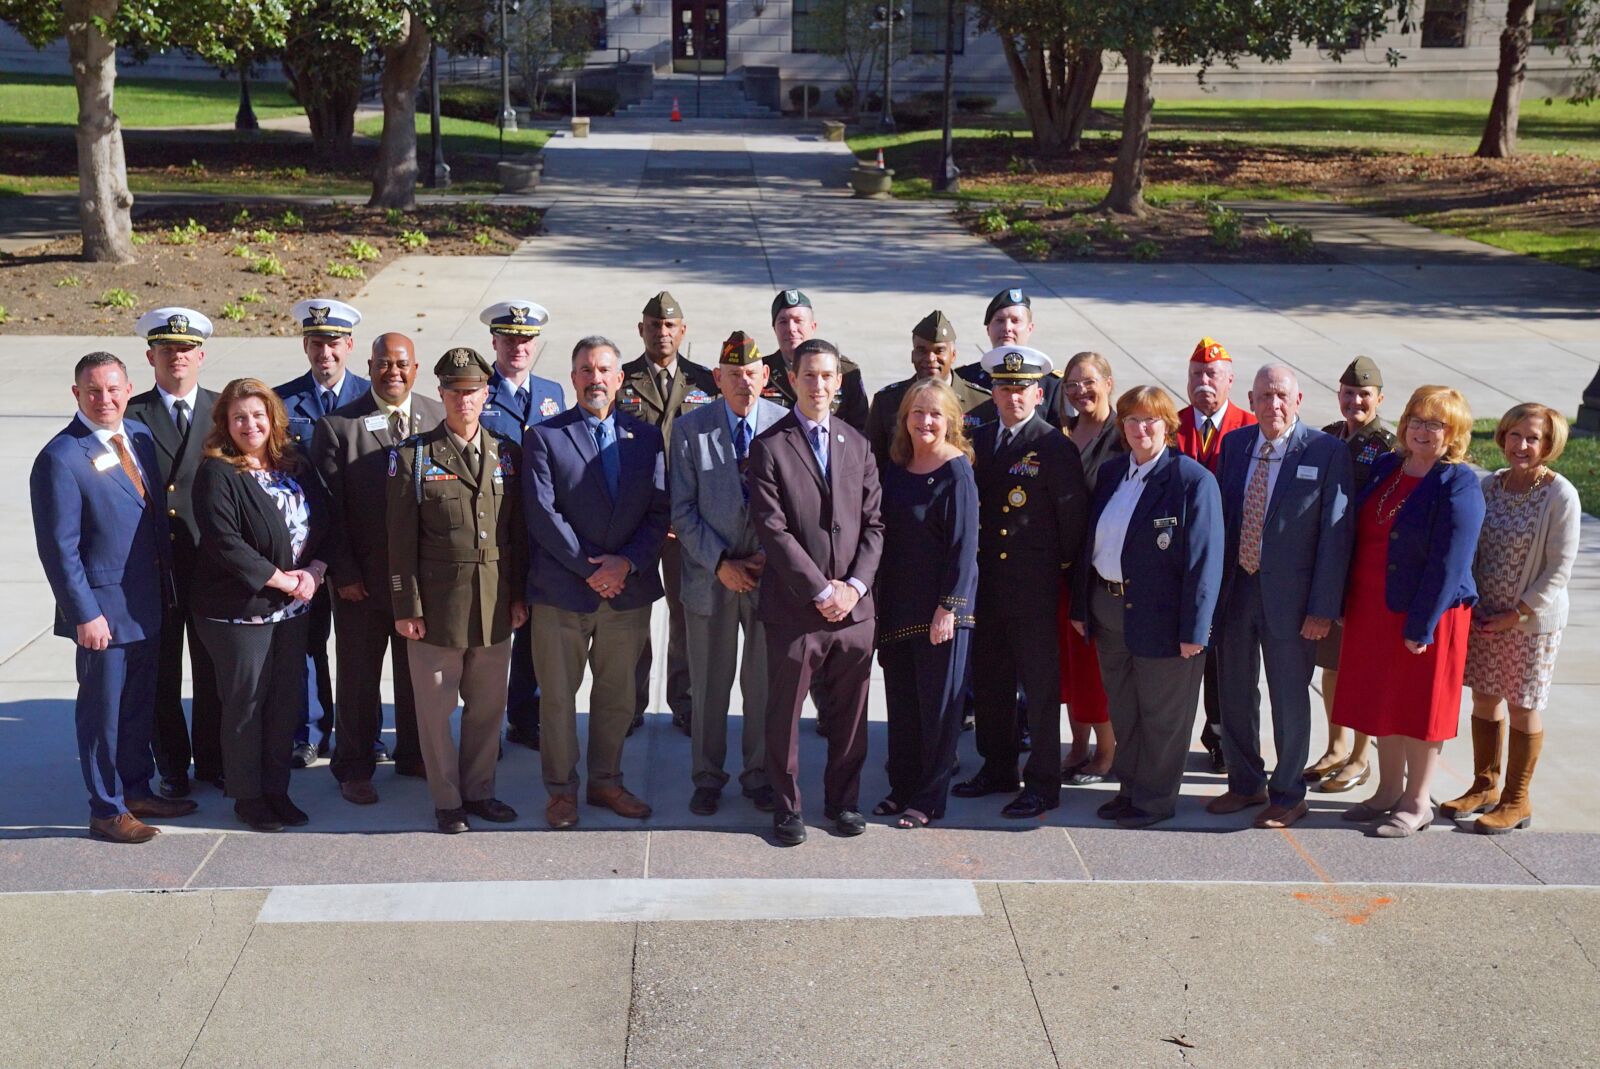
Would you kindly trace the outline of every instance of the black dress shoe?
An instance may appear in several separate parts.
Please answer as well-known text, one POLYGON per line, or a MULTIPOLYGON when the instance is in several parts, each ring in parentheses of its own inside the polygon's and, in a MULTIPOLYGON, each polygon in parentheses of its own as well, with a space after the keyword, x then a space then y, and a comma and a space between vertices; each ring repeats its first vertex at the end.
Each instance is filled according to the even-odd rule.
POLYGON ((162 777, 158 786, 158 793, 163 797, 169 799, 180 799, 187 798, 191 792, 191 785, 187 774, 179 774, 174 776, 162 777))
POLYGON ((693 792, 689 804, 690 811, 696 815, 707 816, 715 814, 719 805, 721 792, 718 788, 706 787, 697 787, 693 792))
POLYGON ((644 724, 645 715, 643 711, 636 713, 626 733, 626 737, 630 737, 634 732, 644 724))
POLYGON ((301 769, 308 767, 316 761, 317 755, 316 749, 308 742, 297 742, 291 752, 291 767, 301 769))
POLYGON ((749 799, 757 810, 764 812, 773 812, 776 806, 774 790, 769 784, 752 789, 746 788, 742 790, 743 796, 749 799))
POLYGON ((522 745, 536 751, 540 748, 540 735, 537 727, 530 730, 525 730, 515 727, 509 727, 505 737, 507 742, 522 745))
POLYGON ((221 791, 225 789, 225 780, 222 772, 206 773, 202 772, 197 769, 193 778, 193 782, 206 783, 221 791))
POLYGON ((1223 751, 1220 745, 1207 749, 1212 772, 1218 775, 1225 775, 1227 771, 1227 765, 1223 751))
POLYGON ((1002 779, 980 770, 972 779, 955 784, 950 790, 953 795, 964 798, 975 798, 992 794, 1013 792, 1020 789, 1021 781, 1014 776, 1009 779, 1002 779))
POLYGON ((1009 818, 1020 819, 1037 817, 1057 806, 1046 801, 1044 797, 1030 789, 1024 789, 1016 798, 1002 809, 1002 815, 1009 818))
POLYGON ((1120 828, 1132 830, 1146 828, 1158 823, 1171 819, 1173 814, 1157 815, 1148 813, 1135 807, 1130 807, 1126 813, 1116 819, 1115 823, 1120 828))
POLYGON ((470 831, 470 826, 466 823, 466 809, 435 809, 437 831, 447 834, 455 834, 470 831))
POLYGON ((842 836, 856 836, 862 834, 866 829, 866 821, 861 813, 852 809, 842 809, 824 814, 834 822, 835 830, 842 836))
POLYGON ((684 712, 675 711, 672 715, 672 723, 674 727, 686 735, 692 735, 691 718, 689 714, 684 712))
POLYGON ((297 807, 290 799, 287 794, 264 795, 264 800, 284 826, 305 826, 309 821, 308 815, 297 807))
POLYGON ((462 808, 469 814, 496 823, 509 823, 516 820, 518 815, 512 807, 495 798, 472 801, 464 801, 462 808))
POLYGON ((394 762, 396 775, 413 778, 426 778, 426 770, 423 762, 416 759, 394 762))
POLYGON ((806 839, 807 833, 804 821, 799 813, 781 813, 774 816, 774 836, 779 844, 787 846, 801 845, 806 839))
POLYGON ((316 752, 318 757, 329 757, 332 746, 332 737, 330 732, 324 732, 321 736, 316 744, 316 752))
POLYGON ((373 757, 376 762, 381 763, 389 762, 391 759, 391 754, 388 748, 384 742, 380 740, 375 740, 373 744, 373 757))
POLYGON ((265 832, 282 832, 284 827, 280 817, 264 798, 236 800, 234 806, 235 813, 241 821, 256 831, 265 832))
POLYGON ((1120 819, 1134 809, 1130 799, 1126 796, 1119 794, 1096 809, 1095 814, 1099 819, 1113 821, 1120 819))

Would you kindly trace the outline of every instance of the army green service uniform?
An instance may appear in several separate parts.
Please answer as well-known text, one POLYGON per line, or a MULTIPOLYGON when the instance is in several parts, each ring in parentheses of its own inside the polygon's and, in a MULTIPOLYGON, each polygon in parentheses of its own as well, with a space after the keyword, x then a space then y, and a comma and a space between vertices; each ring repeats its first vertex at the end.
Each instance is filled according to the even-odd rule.
MULTIPOLYGON (((883 387, 872 398, 865 431, 879 465, 887 464, 896 429, 895 425, 900 405, 907 389, 918 379, 914 376, 883 387)), ((989 390, 952 373, 949 385, 955 394, 963 415, 963 431, 969 439, 980 425, 998 419, 989 390)), ((913 328, 913 337, 932 342, 955 342, 954 327, 941 311, 933 311, 913 328)))

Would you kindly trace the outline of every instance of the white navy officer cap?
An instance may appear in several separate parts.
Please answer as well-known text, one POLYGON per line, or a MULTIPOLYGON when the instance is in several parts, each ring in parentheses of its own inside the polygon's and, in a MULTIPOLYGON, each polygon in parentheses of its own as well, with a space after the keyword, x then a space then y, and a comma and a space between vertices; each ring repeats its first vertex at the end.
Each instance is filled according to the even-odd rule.
POLYGON ((1039 380, 1053 371, 1053 363, 1050 357, 1041 351, 1026 346, 1003 345, 986 352, 981 359, 981 365, 995 382, 1029 382, 1039 380))
POLYGON ((145 313, 137 320, 135 329, 136 335, 145 339, 149 345, 164 344, 183 344, 198 346, 213 334, 213 325, 207 316, 193 309, 173 306, 156 309, 145 313))
POLYGON ((499 302, 486 308, 480 314, 480 321, 489 326, 491 333, 524 337, 537 337, 550 318, 550 314, 542 305, 526 300, 515 299, 499 302))
POLYGON ((352 336, 355 327, 362 321, 361 312, 345 302, 326 298, 312 298, 296 302, 291 309, 291 315, 300 323, 302 336, 322 336, 343 337, 352 336))

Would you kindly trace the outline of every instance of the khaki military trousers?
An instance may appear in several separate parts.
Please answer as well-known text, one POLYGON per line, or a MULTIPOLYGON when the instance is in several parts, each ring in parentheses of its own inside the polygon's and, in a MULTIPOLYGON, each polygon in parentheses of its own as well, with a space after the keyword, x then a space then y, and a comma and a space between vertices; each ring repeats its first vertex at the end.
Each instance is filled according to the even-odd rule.
POLYGON ((650 606, 618 611, 603 603, 595 612, 581 613, 537 603, 531 607, 533 658, 541 690, 541 759, 544 782, 549 795, 576 795, 579 782, 576 770, 579 756, 575 701, 587 662, 592 674, 588 731, 587 765, 589 790, 622 785, 621 761, 624 741, 634 715, 634 673, 649 633, 650 606))
POLYGON ((437 646, 411 639, 408 643, 409 671, 414 690, 419 740, 429 789, 436 809, 458 809, 464 801, 483 801, 494 797, 496 765, 507 694, 511 639, 489 646, 464 648, 437 646), (459 697, 461 706, 459 751, 452 737, 450 721, 459 697))

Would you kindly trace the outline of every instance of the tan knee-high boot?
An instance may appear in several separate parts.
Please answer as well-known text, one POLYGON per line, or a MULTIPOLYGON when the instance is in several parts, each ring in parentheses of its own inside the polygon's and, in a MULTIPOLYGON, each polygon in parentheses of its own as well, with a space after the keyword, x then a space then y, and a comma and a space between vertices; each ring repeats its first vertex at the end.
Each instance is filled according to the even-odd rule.
POLYGON ((1526 734, 1512 729, 1510 733, 1509 752, 1505 790, 1501 801, 1495 808, 1479 817, 1475 829, 1486 834, 1499 834, 1531 826, 1532 811, 1529 787, 1542 747, 1543 733, 1526 734))
POLYGON ((1457 818, 1489 810, 1499 803, 1501 796, 1500 780, 1503 760, 1505 754, 1501 721, 1489 721, 1476 717, 1471 717, 1475 778, 1468 791, 1458 798, 1441 803, 1440 808, 1447 817, 1457 818))

